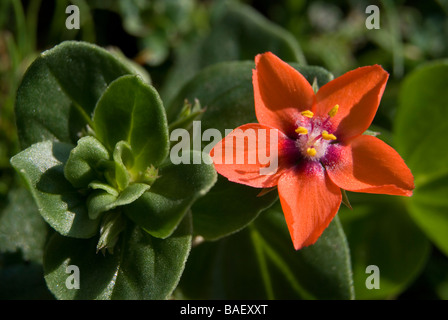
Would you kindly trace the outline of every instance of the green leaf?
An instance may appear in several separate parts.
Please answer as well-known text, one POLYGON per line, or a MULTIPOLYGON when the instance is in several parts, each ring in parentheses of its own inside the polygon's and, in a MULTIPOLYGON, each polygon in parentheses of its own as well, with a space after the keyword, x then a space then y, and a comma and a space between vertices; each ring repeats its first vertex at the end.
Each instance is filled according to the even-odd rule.
POLYGON ((200 197, 207 193, 216 181, 217 175, 213 165, 202 162, 197 164, 192 161, 202 155, 197 151, 191 151, 186 159, 190 159, 190 164, 172 164, 162 167, 159 172, 160 177, 155 182, 148 191, 143 194, 139 199, 124 207, 123 209, 130 219, 143 228, 154 237, 163 238, 170 236, 193 203, 200 197))
POLYGON ((217 241, 201 243, 192 249, 185 271, 180 283, 180 290, 187 298, 195 299, 354 299, 354 294, 352 284, 352 277, 349 251, 344 233, 337 216, 315 244, 297 251, 294 248, 278 201, 275 206, 265 211, 247 228, 235 234, 217 241))
POLYGON ((11 158, 11 164, 16 170, 25 180, 35 200, 40 213, 47 223, 57 231, 63 235, 79 238, 88 238, 93 236, 97 231, 98 221, 89 219, 85 202, 85 198, 64 178, 64 166, 68 158, 73 146, 69 144, 58 142, 44 141, 33 145, 11 158))
POLYGON ((128 167, 131 168, 134 160, 130 145, 126 141, 121 141, 116 144, 113 152, 113 156, 115 167, 115 179, 119 189, 124 190, 129 184, 131 178, 130 174, 127 169, 128 167))
POLYGON ((122 191, 116 196, 106 191, 100 190, 95 191, 91 192, 87 200, 87 204, 89 216, 91 220, 97 219, 101 213, 111 210, 119 206, 124 206, 129 204, 135 201, 142 196, 144 192, 148 190, 151 187, 149 185, 142 183, 132 183, 122 191))
POLYGON ((21 251, 24 260, 29 261, 33 261, 41 263, 43 254, 43 250, 48 231, 47 225, 41 217, 32 197, 30 193, 23 187, 18 187, 11 190, 8 194, 8 204, 0 213, 0 252, 12 252, 21 251))
POLYGON ((126 219, 124 215, 118 210, 113 211, 109 212, 102 218, 100 230, 100 235, 97 246, 97 252, 101 250, 104 254, 107 252, 113 254, 115 246, 119 238, 119 236, 126 226, 126 219))
POLYGON ((82 42, 68 41, 60 44, 49 50, 44 52, 34 61, 25 74, 17 93, 16 107, 15 109, 18 133, 21 146, 24 149, 37 142, 48 140, 57 140, 74 144, 79 138, 80 133, 86 129, 86 125, 91 123, 90 117, 99 98, 110 83, 117 78, 126 74, 134 74, 133 69, 105 50, 95 45, 82 42))
POLYGON ((448 171, 448 151, 446 147, 446 132, 448 132, 448 124, 446 120, 448 116, 448 93, 445 87, 448 80, 448 59, 425 64, 415 70, 406 77, 399 94, 399 107, 395 124, 395 138, 397 149, 407 163, 414 175, 416 188, 413 195, 409 200, 409 209, 411 216, 438 248, 448 255, 448 204, 446 200, 448 171))
POLYGON ((165 102, 169 103, 181 87, 200 71, 207 66, 226 61, 237 61, 248 60, 253 61, 256 55, 270 50, 285 60, 306 64, 305 59, 300 47, 293 35, 286 30, 271 22, 249 5, 229 1, 225 1, 215 5, 215 11, 212 17, 212 26, 210 32, 193 43, 178 49, 174 68, 169 73, 161 94, 165 102))
POLYGON ((250 222, 256 218, 261 211, 271 206, 274 201, 278 199, 278 191, 274 190, 260 197, 258 196, 262 189, 253 188, 240 184, 232 183, 219 174, 217 182, 213 188, 203 197, 197 200, 192 206, 193 215, 194 233, 203 237, 208 240, 216 240, 229 235, 247 226, 250 222))
POLYGON ((118 142, 123 141, 128 143, 132 151, 134 162, 132 170, 136 174, 143 172, 152 164, 156 167, 167 158, 169 149, 168 128, 164 106, 156 90, 142 81, 137 76, 123 76, 110 84, 98 102, 93 116, 94 128, 97 137, 105 146, 109 150, 113 150, 118 142))
POLYGON ((350 246, 353 268, 354 285, 357 299, 389 299, 393 298, 405 290, 416 278, 421 272, 427 262, 430 249, 430 244, 425 236, 408 215, 403 201, 399 197, 350 193, 350 198, 353 210, 341 207, 339 215, 350 246), (371 265, 379 267, 378 288, 367 288, 366 281, 370 284, 373 280, 368 278, 371 274, 366 268, 371 265))
POLYGON ((79 140, 76 147, 71 150, 70 155, 64 168, 64 177, 76 188, 86 188, 90 182, 99 178, 100 173, 99 171, 102 161, 107 161, 110 157, 109 153, 105 147, 94 137, 88 136, 89 137, 84 137, 79 140))
MULTIPOLYGON (((252 70, 255 66, 253 62, 224 62, 207 68, 202 71, 184 87, 170 106, 167 112, 170 123, 176 120, 176 116, 182 111, 185 99, 189 101, 200 100, 201 106, 206 109, 201 118, 200 131, 204 132, 209 129, 218 129, 221 137, 212 137, 210 142, 203 138, 202 145, 199 144, 202 149, 212 146, 225 136, 226 130, 233 129, 243 124, 256 122, 252 82, 252 70)), ((277 191, 273 191, 263 196, 257 197, 261 190, 229 182, 221 176, 217 183, 206 196, 196 201, 192 208, 195 233, 209 239, 217 239, 239 230, 255 219, 259 212, 270 206, 277 198, 277 191)), ((303 67, 293 63, 292 65, 302 73, 311 84, 316 78, 318 86, 322 86, 333 78, 329 72, 321 68, 308 66, 303 67)), ((195 137, 193 132, 193 146, 195 149, 195 137)))
POLYGON ((116 197, 118 197, 119 193, 116 189, 110 186, 109 184, 98 181, 93 181, 87 186, 90 188, 94 190, 102 190, 116 197))
POLYGON ((448 78, 448 60, 427 63, 406 76, 399 94, 399 105, 395 125, 395 137, 398 150, 407 162, 416 178, 417 183, 421 180, 442 174, 448 173, 448 152, 446 148, 446 139, 445 135, 448 130, 448 124, 445 120, 448 116, 448 92, 445 88, 448 78))
POLYGON ((448 203, 447 199, 448 189, 448 174, 447 174, 433 180, 429 183, 422 185, 417 185, 415 192, 409 202, 408 208, 412 218, 418 224, 428 237, 444 254, 448 256, 448 203))
POLYGON ((59 300, 78 299, 87 300, 96 299, 100 300, 113 299, 121 300, 162 299, 167 299, 175 288, 181 275, 190 250, 191 236, 191 218, 187 216, 170 238, 162 240, 154 238, 132 223, 127 223, 127 227, 121 234, 113 254, 102 255, 96 252, 97 238, 83 240, 64 237, 56 234, 49 241, 44 259, 45 279, 49 288, 59 300), (67 278, 74 274, 66 271, 69 264, 78 267, 79 273, 79 289, 69 289, 66 285, 67 278))

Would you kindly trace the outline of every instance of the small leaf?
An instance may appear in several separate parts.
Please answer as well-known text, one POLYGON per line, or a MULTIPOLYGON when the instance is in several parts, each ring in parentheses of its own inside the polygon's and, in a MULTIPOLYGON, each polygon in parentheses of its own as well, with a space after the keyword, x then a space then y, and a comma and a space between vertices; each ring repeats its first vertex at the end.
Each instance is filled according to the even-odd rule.
POLYGON ((108 184, 97 181, 93 181, 87 186, 90 188, 94 190, 101 190, 105 191, 110 194, 116 197, 118 197, 119 193, 118 191, 109 185, 108 184))
POLYGON ((33 145, 11 158, 11 164, 25 180, 35 200, 40 213, 50 226, 63 235, 79 238, 88 238, 93 236, 97 231, 99 221, 89 219, 85 203, 86 199, 64 178, 64 166, 68 158, 73 146, 65 143, 58 142, 44 141, 33 145))
POLYGON ((92 191, 88 198, 87 203, 88 211, 90 219, 97 219, 101 213, 111 210, 119 206, 124 206, 129 204, 135 201, 142 196, 144 192, 148 190, 151 187, 149 185, 141 183, 135 183, 131 184, 116 196, 106 191, 100 190, 92 191))
POLYGON ((352 209, 352 207, 349 200, 346 190, 342 189, 340 189, 342 194, 342 202, 347 208, 352 209))
POLYGON ((177 117, 177 119, 169 124, 169 131, 171 132, 176 129, 181 128, 188 130, 190 130, 192 125, 193 121, 199 120, 200 116, 205 112, 205 108, 201 108, 199 100, 195 99, 194 105, 192 105, 185 99, 184 105, 177 117))
POLYGON ((160 176, 151 187, 149 191, 144 193, 138 200, 123 208, 124 212, 137 224, 143 228, 150 234, 155 237, 164 238, 168 237, 175 229, 193 203, 200 197, 207 193, 216 181, 217 175, 213 165, 203 163, 199 164, 194 164, 192 159, 202 155, 197 151, 191 151, 188 159, 191 159, 190 164, 172 164, 162 167, 159 172, 160 176))
POLYGON ((94 129, 98 139, 104 144, 107 149, 112 151, 120 141, 125 141, 129 145, 133 155, 134 161, 131 171, 136 175, 144 171, 151 165, 157 167, 166 159, 169 150, 168 127, 164 107, 156 90, 142 81, 137 76, 124 76, 111 83, 99 100, 93 115, 94 129))
POLYGON ((112 254, 101 255, 96 253, 97 238, 83 240, 64 237, 56 234, 51 238, 46 248, 47 253, 44 258, 45 279, 49 288, 58 299, 103 300, 115 299, 119 300, 168 299, 175 288, 183 271, 186 260, 190 251, 191 237, 191 218, 187 216, 170 238, 162 240, 154 238, 133 223, 127 223, 126 228, 121 234, 112 254), (66 282, 70 274, 66 272, 69 265, 76 265, 79 270, 80 289, 76 290, 67 287, 66 282))
POLYGON ((76 188, 86 188, 90 182, 99 178, 100 173, 99 171, 101 160, 105 161, 109 160, 109 153, 105 147, 96 139, 94 137, 88 136, 89 137, 84 137, 79 140, 77 146, 73 148, 67 161, 64 168, 64 177, 76 188))
POLYGON ((96 248, 97 252, 101 251, 106 255, 106 249, 108 253, 113 254, 115 245, 119 238, 119 236, 126 227, 126 220, 123 215, 120 211, 111 211, 104 216, 101 223, 100 232, 100 237, 96 248))

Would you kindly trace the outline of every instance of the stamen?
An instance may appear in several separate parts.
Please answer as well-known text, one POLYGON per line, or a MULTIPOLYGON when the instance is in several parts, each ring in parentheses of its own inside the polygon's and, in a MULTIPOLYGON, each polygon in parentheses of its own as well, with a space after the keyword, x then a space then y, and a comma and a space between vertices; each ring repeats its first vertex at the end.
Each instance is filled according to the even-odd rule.
POLYGON ((335 140, 338 138, 335 135, 331 134, 328 133, 328 132, 324 130, 323 132, 322 130, 322 138, 325 140, 335 140))
POLYGON ((305 128, 301 126, 299 127, 295 130, 296 133, 301 134, 308 134, 308 130, 305 128))
POLYGON ((328 113, 328 114, 330 117, 334 117, 337 113, 339 108, 339 106, 337 103, 328 113))
POLYGON ((312 111, 308 110, 301 112, 301 115, 309 118, 313 118, 314 114, 312 111))
POLYGON ((307 154, 312 157, 316 155, 317 152, 315 148, 314 147, 311 147, 307 148, 307 154))

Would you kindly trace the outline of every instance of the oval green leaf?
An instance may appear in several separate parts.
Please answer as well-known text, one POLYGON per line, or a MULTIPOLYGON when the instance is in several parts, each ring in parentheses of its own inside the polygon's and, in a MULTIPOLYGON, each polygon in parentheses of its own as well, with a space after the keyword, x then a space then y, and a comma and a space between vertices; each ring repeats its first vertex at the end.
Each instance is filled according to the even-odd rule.
POLYGON ((134 160, 132 171, 136 173, 143 172, 152 164, 156 167, 162 163, 168 155, 169 149, 168 127, 164 108, 156 89, 143 82, 138 76, 124 76, 112 82, 101 97, 95 109, 93 119, 96 136, 111 152, 120 141, 126 141, 131 148, 134 160))
POLYGON ((448 59, 425 64, 418 68, 408 75, 404 81, 399 94, 399 105, 395 126, 395 138, 397 149, 406 161, 414 175, 416 188, 413 195, 409 200, 409 211, 416 222, 439 249, 448 255, 448 204, 446 200, 448 173, 448 150, 446 146, 446 132, 448 132, 448 124, 446 120, 448 116, 448 92, 445 87, 448 80, 448 59))
POLYGON ((89 219, 85 203, 86 199, 64 178, 64 166, 73 147, 72 145, 60 142, 44 141, 35 144, 11 158, 11 164, 24 179, 28 186, 35 200, 40 213, 47 223, 62 235, 78 238, 88 238, 93 236, 97 231, 99 221, 89 219))
POLYGON ((19 139, 22 149, 26 148, 37 142, 48 140, 57 140, 74 144, 79 138, 79 134, 86 130, 86 125, 91 123, 91 115, 99 98, 110 83, 117 78, 126 74, 135 74, 135 70, 107 51, 95 45, 82 42, 68 41, 60 44, 49 50, 42 53, 32 64, 27 71, 18 90, 15 110, 19 139))

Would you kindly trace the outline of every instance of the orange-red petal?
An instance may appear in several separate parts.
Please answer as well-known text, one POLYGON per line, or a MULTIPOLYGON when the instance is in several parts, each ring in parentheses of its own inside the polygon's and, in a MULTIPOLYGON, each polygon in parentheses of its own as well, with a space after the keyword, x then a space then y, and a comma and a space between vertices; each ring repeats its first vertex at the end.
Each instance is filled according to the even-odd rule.
POLYGON ((289 136, 292 136, 297 121, 301 111, 311 110, 315 100, 315 94, 309 82, 295 69, 270 52, 255 56, 256 69, 253 72, 253 83, 256 115, 259 123, 276 128, 277 128, 289 136))
POLYGON ((278 186, 278 190, 282 208, 293 243, 296 250, 314 244, 327 227, 338 211, 342 198, 340 189, 328 178, 322 165, 316 162, 309 162, 305 165, 295 167, 283 174, 279 180, 278 186))
POLYGON ((329 176, 334 183, 341 188, 349 191, 371 193, 385 194, 407 196, 411 196, 414 188, 414 179, 412 173, 398 153, 391 147, 376 137, 366 135, 362 135, 352 140, 349 146, 340 146, 336 153, 338 153, 337 159, 328 159, 331 161, 324 162, 329 176))
POLYGON ((211 150, 210 154, 213 160, 217 172, 230 180, 230 181, 259 188, 269 188, 277 185, 279 177, 290 164, 288 158, 288 145, 294 145, 293 141, 289 139, 279 130, 256 123, 239 126, 223 139, 211 150))
POLYGON ((329 82, 320 88, 316 95, 316 103, 314 111, 317 115, 326 116, 335 105, 340 105, 337 114, 332 118, 332 122, 335 133, 339 140, 347 141, 365 132, 370 125, 377 111, 388 78, 388 74, 380 65, 375 65, 359 68, 351 71, 329 82))

